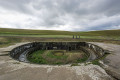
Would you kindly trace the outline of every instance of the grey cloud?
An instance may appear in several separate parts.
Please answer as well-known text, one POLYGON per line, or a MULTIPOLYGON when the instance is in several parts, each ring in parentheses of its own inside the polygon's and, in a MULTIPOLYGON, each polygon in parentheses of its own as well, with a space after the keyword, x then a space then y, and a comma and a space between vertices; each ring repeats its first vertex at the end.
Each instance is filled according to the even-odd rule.
POLYGON ((96 5, 92 7, 91 6, 92 12, 94 12, 98 14, 101 13, 99 14, 103 14, 107 16, 112 16, 120 13, 120 7, 119 9, 120 5, 120 0, 100 0, 98 4, 97 2, 95 3, 96 5))
MULTIPOLYGON (((16 28, 22 28, 21 25, 24 27, 31 28, 34 26, 37 28, 41 27, 50 28, 55 27, 62 28, 59 26, 63 26, 69 25, 70 27, 73 30, 92 30, 111 29, 115 27, 113 26, 120 25, 120 24, 117 20, 119 19, 115 18, 109 18, 112 17, 116 17, 120 15, 120 0, 2 0, 0 2, 0 7, 4 8, 5 10, 10 12, 13 11, 14 11, 20 14, 23 14, 31 16, 30 19, 25 20, 31 23, 28 23, 30 24, 24 22, 24 24, 17 22, 19 23, 12 23, 12 26, 15 25, 13 26, 20 25, 16 28), (111 21, 108 21, 106 20, 109 19, 111 19, 111 21), (99 24, 99 20, 101 23, 102 24, 99 24), (106 17, 108 19, 103 18, 106 17), (101 21, 102 19, 103 21, 102 23, 101 21), (97 23, 94 22, 98 21, 97 23), (73 27, 70 26, 75 26, 73 27), (112 23, 113 22, 115 23, 112 23)), ((10 24, 10 26, 11 26, 10 22, 8 25, 10 24)), ((5 20, 4 23, 6 22, 5 20)), ((0 26, 2 26, 1 24, 0 26)))
POLYGON ((8 10, 19 11, 17 12, 26 13, 31 13, 31 11, 29 11, 29 9, 26 5, 30 3, 32 0, 0 0, 0 7, 2 7, 8 10))

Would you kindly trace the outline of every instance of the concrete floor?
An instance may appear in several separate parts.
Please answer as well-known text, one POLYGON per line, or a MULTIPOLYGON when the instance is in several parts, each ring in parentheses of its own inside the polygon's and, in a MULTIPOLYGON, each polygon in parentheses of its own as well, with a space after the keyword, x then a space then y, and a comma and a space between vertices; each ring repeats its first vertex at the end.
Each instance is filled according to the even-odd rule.
POLYGON ((91 43, 97 45, 101 47, 106 50, 108 50, 112 53, 110 54, 106 57, 106 58, 101 61, 105 62, 102 64, 104 65, 103 68, 105 68, 106 71, 114 77, 118 77, 116 78, 120 80, 120 45, 113 44, 109 44, 105 43, 107 44, 103 43, 97 43, 93 42, 95 43, 91 43))

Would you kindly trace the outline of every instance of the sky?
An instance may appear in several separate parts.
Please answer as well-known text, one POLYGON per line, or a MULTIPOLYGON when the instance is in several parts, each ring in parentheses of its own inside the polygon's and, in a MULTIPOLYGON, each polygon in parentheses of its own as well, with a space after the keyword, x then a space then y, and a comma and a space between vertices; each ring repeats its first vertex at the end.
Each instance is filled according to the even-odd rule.
POLYGON ((86 31, 101 30, 120 29, 120 0, 0 0, 0 28, 8 28, 27 29, 52 30, 56 30, 75 31, 86 31))

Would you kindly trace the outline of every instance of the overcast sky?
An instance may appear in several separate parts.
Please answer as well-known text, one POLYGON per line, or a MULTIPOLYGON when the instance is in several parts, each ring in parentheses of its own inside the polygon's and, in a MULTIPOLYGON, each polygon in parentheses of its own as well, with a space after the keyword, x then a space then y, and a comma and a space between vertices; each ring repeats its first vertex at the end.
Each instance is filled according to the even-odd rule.
POLYGON ((120 29, 120 0, 0 0, 0 27, 3 28, 12 28, 27 29, 31 29, 50 30, 57 30, 76 31, 80 31, 99 30, 118 29, 120 29))

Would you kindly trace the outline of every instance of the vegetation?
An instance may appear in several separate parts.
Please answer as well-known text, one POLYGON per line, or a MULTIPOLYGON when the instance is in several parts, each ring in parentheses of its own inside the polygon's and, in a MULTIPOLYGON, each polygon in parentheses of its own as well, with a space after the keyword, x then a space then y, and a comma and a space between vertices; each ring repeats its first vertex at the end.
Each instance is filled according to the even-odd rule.
POLYGON ((80 63, 85 61, 87 57, 86 57, 82 54, 85 54, 80 51, 79 52, 77 51, 72 51, 58 50, 40 50, 38 51, 37 51, 33 53, 28 56, 28 60, 33 63, 42 64, 55 64, 60 65, 61 64, 76 63, 80 63))
POLYGON ((48 62, 42 57, 42 55, 44 52, 44 50, 40 50, 33 53, 34 54, 29 55, 28 60, 34 63, 38 63, 45 64, 48 62))
POLYGON ((100 65, 99 60, 93 60, 91 63, 95 65, 100 65))
POLYGON ((93 42, 100 42, 109 43, 120 44, 120 30, 109 30, 97 31, 81 32, 77 32, 63 31, 43 30, 32 30, 18 29, 14 29, 0 28, 0 47, 5 47, 15 43, 24 42, 42 41, 48 41, 52 42, 51 41, 53 42, 60 41, 58 42, 62 41, 60 42, 65 41, 78 41, 93 42), (80 35, 80 38, 82 39, 72 39, 73 37, 73 35, 80 35))
POLYGON ((120 40, 120 30, 110 30, 96 31, 82 32, 77 32, 63 31, 49 30, 32 30, 18 29, 14 29, 0 28, 0 36, 12 36, 27 37, 42 37, 49 38, 47 37, 52 38, 72 38, 72 35, 79 35, 82 37, 80 38, 95 39, 109 39, 120 40))
POLYGON ((77 63, 72 63, 71 66, 79 66, 79 64, 77 63))
POLYGON ((64 31, 50 30, 34 30, 20 29, 12 29, 4 28, 0 28, 0 34, 10 34, 15 35, 13 34, 20 35, 74 35, 89 36, 120 36, 120 30, 108 30, 96 31, 82 32, 76 32, 64 31))
POLYGON ((10 36, 8 37, 0 37, 0 47, 5 47, 16 43, 25 42, 31 42, 35 41, 44 42, 66 42, 64 41, 69 42, 79 42, 77 41, 82 42, 97 42, 108 43, 119 44, 120 46, 120 41, 118 40, 109 40, 103 39, 105 40, 99 39, 77 39, 67 38, 69 39, 65 38, 67 39, 63 38, 58 38, 60 39, 55 38, 51 39, 53 38, 45 38, 33 37, 35 38, 31 37, 16 37, 10 36))
MULTIPOLYGON (((0 47, 5 47, 15 43, 24 42, 42 41, 56 42, 57 41, 61 42, 68 41, 66 42, 76 41, 93 42, 99 42, 108 43, 119 44, 120 46, 120 30, 109 30, 97 31, 81 32, 77 32, 63 31, 47 30, 33 30, 17 29, 10 29, 0 28, 0 47), (72 39, 73 35, 80 35, 80 38, 82 39, 72 39)), ((80 63, 83 62, 87 60, 87 57, 85 55, 80 58, 79 58, 72 54, 73 52, 67 52, 63 51, 63 53, 60 51, 57 52, 53 51, 49 51, 39 50, 41 51, 37 51, 29 56, 28 58, 31 62, 41 64, 63 64, 72 63, 72 67, 73 66, 79 65, 76 63, 80 63), (74 57, 69 57, 72 56, 74 57), (66 54, 63 54, 64 53, 66 54)), ((91 62, 91 63, 96 65, 100 65, 99 60, 101 59, 98 59, 91 62)), ((102 59, 108 55, 108 54, 100 58, 102 59)))
POLYGON ((18 29, 12 29, 4 28, 0 28, 0 34, 7 34, 11 35, 9 34, 14 35, 71 35, 74 33, 72 32, 66 31, 62 31, 48 30, 32 30, 18 29))
POLYGON ((78 64, 79 63, 85 62, 88 58, 87 56, 83 56, 82 58, 77 60, 78 64))
POLYGON ((22 39, 14 37, 0 37, 0 47, 5 47, 10 45, 14 43, 21 42, 22 39))
POLYGON ((61 50, 62 51, 57 50, 59 51, 49 50, 48 54, 47 52, 47 57, 58 59, 65 59, 69 56, 62 54, 65 52, 61 50))

